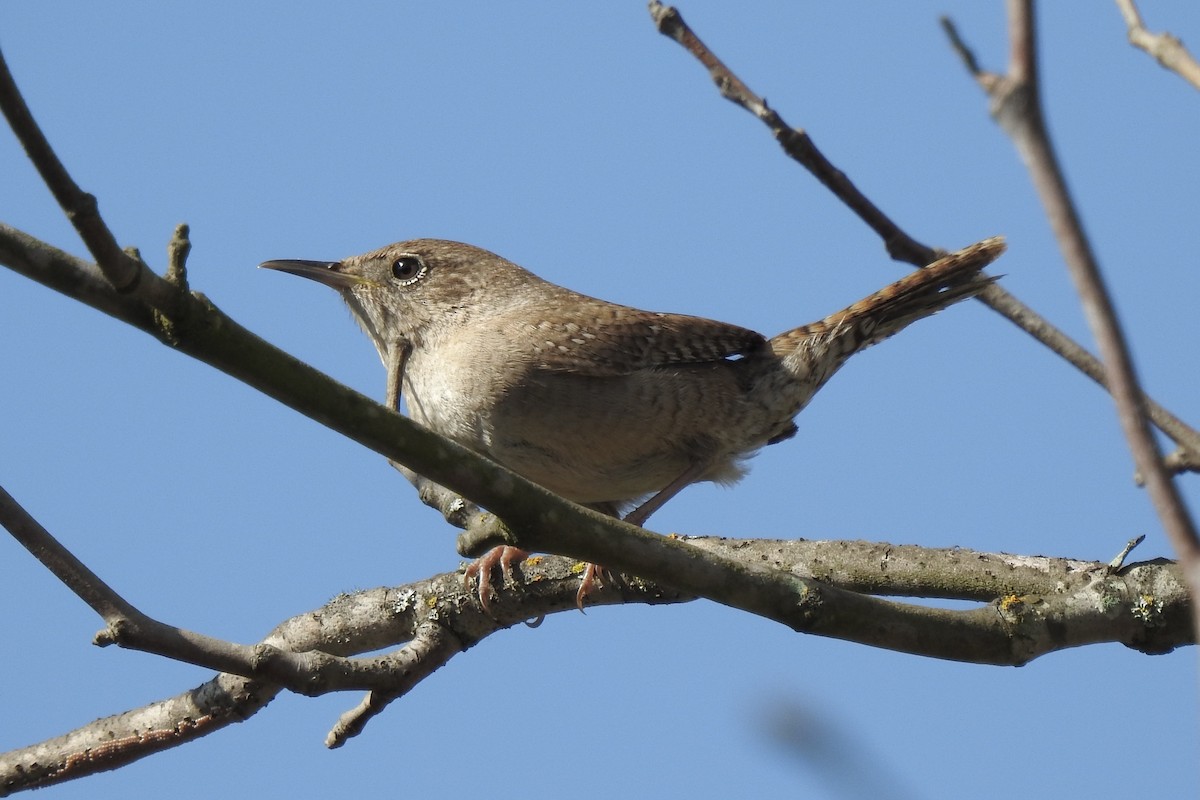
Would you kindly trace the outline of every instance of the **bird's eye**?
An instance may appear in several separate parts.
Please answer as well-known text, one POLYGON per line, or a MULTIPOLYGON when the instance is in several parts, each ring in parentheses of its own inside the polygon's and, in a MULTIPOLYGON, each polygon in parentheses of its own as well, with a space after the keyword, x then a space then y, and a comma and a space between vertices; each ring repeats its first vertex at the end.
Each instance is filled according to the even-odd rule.
POLYGON ((425 263, 416 255, 402 255, 393 262, 392 269, 393 276, 404 286, 414 283, 422 277, 426 271, 425 263))

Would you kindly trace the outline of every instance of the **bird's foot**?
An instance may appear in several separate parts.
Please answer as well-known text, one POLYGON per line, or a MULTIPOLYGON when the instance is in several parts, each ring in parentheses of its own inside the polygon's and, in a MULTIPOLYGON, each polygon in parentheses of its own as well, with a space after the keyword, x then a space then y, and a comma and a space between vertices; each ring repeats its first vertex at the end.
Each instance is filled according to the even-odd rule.
MULTIPOLYGON (((472 579, 476 580, 476 594, 483 610, 491 617, 490 600, 499 593, 497 589, 516 582, 514 566, 529 557, 528 551, 506 545, 493 548, 467 566, 463 580, 464 588, 469 589, 472 579), (502 580, 499 588, 493 583, 493 576, 498 566, 502 580)), ((614 584, 614 576, 609 570, 597 564, 585 563, 582 578, 576 596, 576 606, 583 613, 585 599, 602 584, 614 584)))
POLYGON ((610 585, 614 585, 615 579, 613 573, 602 566, 588 562, 584 567, 583 576, 576 597, 576 604, 579 611, 584 612, 584 600, 596 589, 598 585, 606 583, 610 585))
POLYGON ((469 588, 471 579, 477 578, 477 595, 482 609, 490 616, 490 598, 497 593, 493 587, 492 574, 498 565, 501 573, 501 586, 515 581, 514 565, 530 556, 527 551, 507 545, 502 545, 493 548, 467 566, 464 575, 464 588, 469 588))

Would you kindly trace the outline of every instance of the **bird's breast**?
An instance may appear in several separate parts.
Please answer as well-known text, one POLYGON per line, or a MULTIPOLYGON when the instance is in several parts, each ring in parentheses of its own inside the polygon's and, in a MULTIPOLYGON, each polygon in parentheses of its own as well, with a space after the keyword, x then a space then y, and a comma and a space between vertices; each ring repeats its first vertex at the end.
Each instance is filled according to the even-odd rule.
POLYGON ((404 399, 411 417, 422 425, 480 452, 488 452, 491 437, 489 421, 498 398, 506 391, 505 383, 511 379, 516 367, 498 358, 495 350, 443 347, 430 350, 415 352, 406 366, 403 387, 404 399))
POLYGON ((490 457, 527 478, 579 503, 627 502, 657 492, 696 464, 711 466, 702 480, 734 481, 742 474, 741 459, 766 443, 775 432, 740 367, 722 362, 648 368, 621 374, 590 375, 539 365, 531 350, 508 339, 499 338, 486 343, 447 340, 415 352, 406 367, 404 390, 410 414, 415 421, 490 457))

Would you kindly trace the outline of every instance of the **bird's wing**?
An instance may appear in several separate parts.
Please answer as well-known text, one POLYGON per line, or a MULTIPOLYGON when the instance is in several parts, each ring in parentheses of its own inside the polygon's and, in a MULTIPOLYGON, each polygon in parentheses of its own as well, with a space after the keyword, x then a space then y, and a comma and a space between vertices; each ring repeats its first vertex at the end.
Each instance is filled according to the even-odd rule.
POLYGON ((566 320, 553 314, 542 315, 546 321, 533 326, 531 341, 535 360, 543 370, 601 377, 625 375, 639 370, 730 361, 764 348, 767 339, 755 331, 708 319, 677 314, 645 312, 608 304, 597 304, 566 320))

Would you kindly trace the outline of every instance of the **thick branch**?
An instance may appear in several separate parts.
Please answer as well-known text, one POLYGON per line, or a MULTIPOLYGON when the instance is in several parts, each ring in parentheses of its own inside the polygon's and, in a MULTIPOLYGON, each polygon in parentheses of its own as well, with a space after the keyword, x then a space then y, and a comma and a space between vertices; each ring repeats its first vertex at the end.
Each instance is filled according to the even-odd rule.
MULTIPOLYGON (((688 540, 693 547, 809 580, 819 579, 846 589, 899 595, 994 600, 976 609, 953 611, 916 607, 907 627, 924 624, 920 612, 952 620, 962 641, 958 658, 969 660, 977 641, 1006 640, 1007 664, 1017 664, 1062 648, 1113 640, 1152 654, 1191 642, 1190 602, 1176 565, 1158 562, 1132 564, 1116 571, 1099 562, 983 553, 956 548, 943 550, 865 542, 746 540, 696 537, 688 540)), ((283 622, 263 642, 265 652, 302 654, 308 658, 310 680, 296 687, 311 695, 365 684, 371 675, 379 688, 339 721, 327 742, 340 745, 385 705, 434 673, 450 657, 491 634, 511 626, 531 615, 573 611, 580 573, 572 559, 537 556, 521 565, 522 581, 501 594, 491 607, 495 618, 484 615, 456 572, 421 582, 342 595, 321 608, 283 622), (353 654, 387 647, 412 642, 396 652, 364 659, 348 658, 353 654)), ((243 720, 268 703, 277 690, 259 682, 223 675, 196 689, 138 710, 91 723, 65 736, 0 755, 0 786, 10 792, 106 770, 243 720)), ((590 598, 597 603, 669 603, 688 598, 671 589, 628 576, 622 581, 600 586, 590 598)), ((897 642, 908 641, 911 630, 893 630, 897 642)), ((848 630, 864 626, 851 620, 848 630)), ((891 621, 876 623, 886 631, 891 621)))

